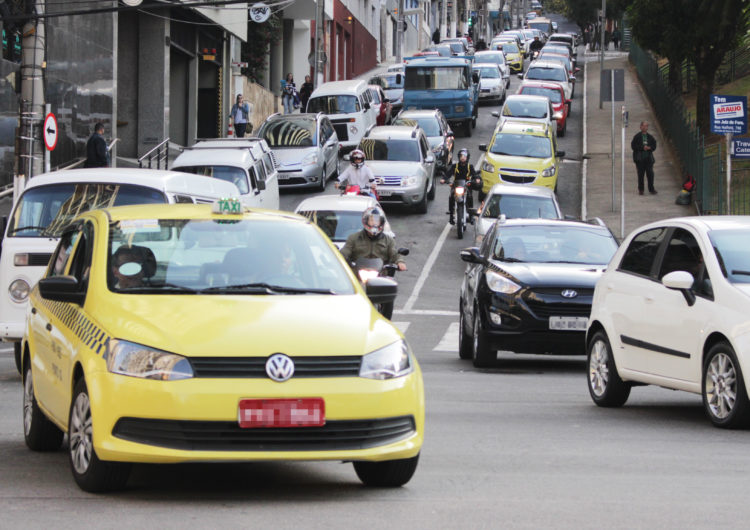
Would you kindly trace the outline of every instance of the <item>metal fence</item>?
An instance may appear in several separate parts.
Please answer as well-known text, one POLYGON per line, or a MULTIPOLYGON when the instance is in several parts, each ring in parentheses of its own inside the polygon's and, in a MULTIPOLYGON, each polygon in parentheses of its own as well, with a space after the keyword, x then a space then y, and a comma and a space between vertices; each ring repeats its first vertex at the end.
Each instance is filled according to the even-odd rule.
POLYGON ((629 59, 634 64, 643 87, 652 104, 663 131, 667 135, 679 158, 683 173, 693 175, 698 183, 695 198, 699 211, 704 214, 730 213, 735 214, 750 214, 750 169, 740 164, 732 172, 730 201, 731 211, 726 206, 726 148, 723 142, 707 145, 705 135, 701 133, 693 116, 686 108, 681 94, 676 94, 669 88, 666 69, 660 68, 654 57, 642 49, 633 41, 630 45, 629 59))

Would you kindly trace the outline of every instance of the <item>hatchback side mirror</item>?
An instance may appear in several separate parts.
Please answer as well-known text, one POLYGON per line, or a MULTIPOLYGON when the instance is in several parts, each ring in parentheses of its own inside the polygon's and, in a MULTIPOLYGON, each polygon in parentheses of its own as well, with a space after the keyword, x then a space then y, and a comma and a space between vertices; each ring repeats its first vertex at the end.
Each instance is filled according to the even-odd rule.
POLYGON ((497 111, 492 111, 491 114, 493 117, 500 118, 500 113, 497 111))
POLYGON ((674 271, 667 274, 662 278, 662 284, 667 288, 681 291, 689 306, 694 305, 696 299, 692 289, 694 278, 688 271, 674 271))
POLYGON ((477 264, 481 264, 485 262, 484 258, 481 255, 478 247, 472 247, 460 251, 460 256, 463 261, 469 263, 477 264))

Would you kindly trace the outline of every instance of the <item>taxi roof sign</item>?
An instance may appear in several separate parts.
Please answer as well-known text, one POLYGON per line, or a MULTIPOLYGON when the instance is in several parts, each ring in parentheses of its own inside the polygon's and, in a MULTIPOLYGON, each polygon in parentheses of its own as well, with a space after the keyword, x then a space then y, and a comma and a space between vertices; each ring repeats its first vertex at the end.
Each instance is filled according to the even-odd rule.
POLYGON ((243 212, 242 204, 239 199, 235 198, 223 198, 215 201, 212 205, 212 213, 221 214, 242 214, 243 212))

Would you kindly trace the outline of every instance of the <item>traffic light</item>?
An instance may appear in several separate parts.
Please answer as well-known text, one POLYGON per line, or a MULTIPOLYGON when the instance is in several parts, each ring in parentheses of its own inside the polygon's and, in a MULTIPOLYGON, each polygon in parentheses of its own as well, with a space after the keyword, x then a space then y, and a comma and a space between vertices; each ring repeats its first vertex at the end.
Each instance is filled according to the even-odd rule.
POLYGON ((346 20, 348 24, 352 24, 353 17, 350 15, 346 17, 346 20))

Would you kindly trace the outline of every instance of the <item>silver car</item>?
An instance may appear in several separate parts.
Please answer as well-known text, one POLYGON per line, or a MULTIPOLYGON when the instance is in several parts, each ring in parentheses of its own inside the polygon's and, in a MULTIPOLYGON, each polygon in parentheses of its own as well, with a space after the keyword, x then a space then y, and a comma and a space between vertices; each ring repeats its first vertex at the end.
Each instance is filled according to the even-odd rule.
POLYGON ((376 179, 377 193, 381 204, 399 204, 413 207, 417 213, 427 213, 428 200, 435 198, 435 157, 423 130, 416 126, 379 126, 372 129, 360 142, 359 147, 366 155, 366 164, 372 171, 376 179))
POLYGON ((497 64, 502 74, 502 77, 505 83, 506 90, 510 88, 510 69, 505 60, 505 56, 502 51, 496 50, 489 50, 485 51, 481 51, 474 54, 474 63, 475 65, 487 63, 497 64))
POLYGON ((397 72, 390 72, 374 76, 369 80, 369 84, 373 84, 380 85, 384 91, 392 106, 392 111, 395 116, 403 105, 403 96, 404 78, 403 71, 397 72))
POLYGON ((480 73, 480 82, 479 86, 480 90, 479 97, 479 102, 488 101, 497 104, 501 104, 506 99, 506 89, 500 69, 496 64, 486 63, 482 64, 474 64, 473 71, 480 73))
POLYGON ((435 157, 435 172, 443 175, 452 165, 454 145, 454 134, 443 114, 439 109, 402 110, 392 123, 394 125, 418 126, 424 131, 431 149, 435 157))
POLYGON ((321 113, 314 114, 309 113, 285 115, 277 113, 269 116, 259 129, 258 136, 264 138, 273 151, 279 165, 278 172, 279 187, 293 188, 304 187, 315 187, 323 191, 328 179, 338 172, 338 137, 329 119, 321 113))

